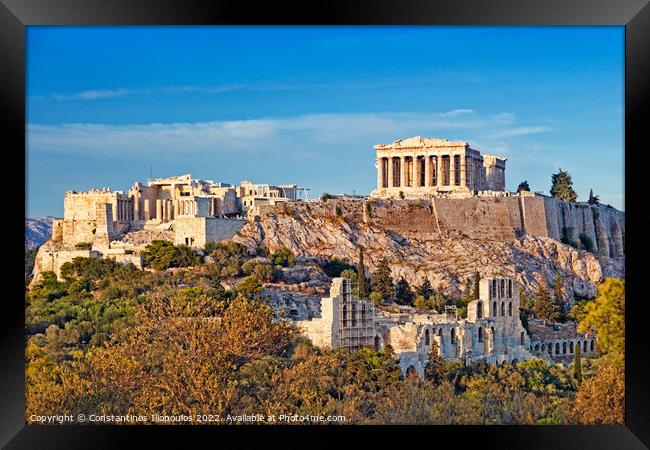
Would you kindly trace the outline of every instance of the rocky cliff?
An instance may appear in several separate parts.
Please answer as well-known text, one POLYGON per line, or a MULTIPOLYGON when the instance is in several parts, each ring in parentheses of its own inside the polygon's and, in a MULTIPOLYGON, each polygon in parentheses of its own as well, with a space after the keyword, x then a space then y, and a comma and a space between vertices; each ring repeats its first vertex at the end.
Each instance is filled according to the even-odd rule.
MULTIPOLYGON (((558 273, 562 275, 568 299, 574 296, 589 298, 595 296, 597 283, 607 276, 624 276, 624 259, 622 255, 623 229, 618 244, 601 230, 600 248, 607 248, 606 255, 620 251, 617 257, 601 256, 560 243, 561 232, 555 230, 572 226, 568 239, 590 230, 584 211, 590 210, 592 219, 596 214, 606 230, 612 228, 609 219, 621 230, 623 212, 613 210, 608 218, 602 213, 594 214, 592 208, 564 207, 562 203, 542 198, 535 204, 525 198, 524 210, 510 198, 490 199, 475 198, 458 200, 414 201, 336 201, 288 204, 261 209, 258 217, 249 221, 234 239, 253 250, 257 247, 265 247, 272 251, 284 245, 300 256, 345 259, 353 263, 357 261, 359 244, 365 248, 367 269, 373 271, 381 258, 387 258, 395 279, 403 277, 413 286, 419 286, 427 278, 435 288, 451 295, 460 295, 477 270, 486 275, 502 275, 515 277, 527 290, 534 290, 541 284, 549 285, 558 273), (545 212, 544 207, 556 212, 555 217, 545 212), (582 214, 582 223, 575 218, 582 214)), ((593 236, 597 242, 599 233, 594 225, 593 236)))

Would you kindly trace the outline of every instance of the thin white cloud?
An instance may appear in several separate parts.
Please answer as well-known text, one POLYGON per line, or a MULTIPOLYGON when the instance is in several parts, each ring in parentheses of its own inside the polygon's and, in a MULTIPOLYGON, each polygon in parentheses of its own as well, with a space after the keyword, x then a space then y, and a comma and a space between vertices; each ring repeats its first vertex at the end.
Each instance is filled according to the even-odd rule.
MULTIPOLYGON (((124 96, 134 93, 136 91, 125 89, 98 89, 96 90, 89 90, 71 94, 53 94, 52 98, 56 100, 92 100, 124 96)), ((32 98, 36 99, 42 99, 45 97, 39 96, 32 98)))
POLYGON ((276 153, 305 155, 322 152, 328 148, 367 151, 374 145, 417 135, 469 141, 476 148, 490 154, 509 151, 507 140, 493 136, 512 136, 512 130, 542 128, 534 126, 511 128, 516 116, 509 113, 482 115, 471 109, 458 109, 445 112, 417 113, 412 112, 313 114, 290 117, 189 123, 162 123, 117 125, 84 123, 53 125, 28 124, 28 149, 65 154, 118 154, 127 155, 132 152, 148 153, 165 157, 183 157, 189 154, 229 153, 262 154, 271 150, 276 153))
POLYGON ((507 137, 513 137, 534 134, 540 133, 547 132, 552 130, 552 128, 545 126, 525 126, 523 127, 518 127, 506 129, 498 131, 490 136, 494 139, 499 139, 507 137))
POLYGON ((425 77, 376 80, 369 82, 365 80, 353 80, 329 82, 316 82, 312 81, 296 82, 270 82, 243 83, 216 85, 176 85, 151 87, 106 89, 102 88, 64 94, 58 93, 30 96, 32 100, 38 101, 51 100, 61 101, 82 100, 95 100, 118 97, 137 95, 184 94, 188 93, 211 94, 218 94, 236 91, 290 91, 324 89, 350 90, 367 89, 377 89, 401 86, 426 85, 449 81, 460 82, 481 82, 480 78, 472 75, 449 72, 440 72, 425 77))

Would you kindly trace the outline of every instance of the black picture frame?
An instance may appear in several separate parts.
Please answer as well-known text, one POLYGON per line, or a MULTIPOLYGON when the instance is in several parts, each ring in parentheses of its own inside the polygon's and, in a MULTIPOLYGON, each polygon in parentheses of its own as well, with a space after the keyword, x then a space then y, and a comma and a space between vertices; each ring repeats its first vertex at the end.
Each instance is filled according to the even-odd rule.
MULTIPOLYGON (((643 267, 641 242, 643 235, 637 233, 643 202, 636 181, 645 180, 636 161, 647 150, 650 73, 650 6, 647 0, 449 0, 439 1, 413 0, 389 1, 385 0, 333 1, 322 3, 279 4, 272 2, 253 4, 240 1, 158 0, 133 1, 129 0, 0 0, 0 116, 3 129, 5 172, 27 183, 25 168, 25 26, 32 25, 261 24, 344 25, 362 24, 389 25, 620 25, 625 27, 625 137, 626 243, 626 283, 626 389, 625 426, 509 426, 361 427, 192 427, 194 433, 216 440, 224 433, 243 442, 253 436, 291 446, 292 440, 299 445, 309 447, 323 440, 326 434, 360 432, 379 441, 394 439, 404 445, 430 442, 448 446, 471 445, 483 448, 570 449, 633 449, 650 447, 650 362, 642 292, 643 267)), ((18 240, 19 218, 13 216, 3 221, 9 228, 5 240, 6 258, 10 284, 16 291, 4 295, 1 334, 0 404, 3 412, 0 424, 0 444, 9 448, 110 448, 132 444, 136 436, 144 433, 150 447, 153 439, 169 443, 171 439, 187 440, 187 427, 50 426, 24 425, 24 303, 19 300, 24 294, 24 284, 19 265, 14 263, 13 253, 25 255, 18 240)), ((18 211, 26 205, 20 195, 9 195, 5 202, 5 210, 18 211)))

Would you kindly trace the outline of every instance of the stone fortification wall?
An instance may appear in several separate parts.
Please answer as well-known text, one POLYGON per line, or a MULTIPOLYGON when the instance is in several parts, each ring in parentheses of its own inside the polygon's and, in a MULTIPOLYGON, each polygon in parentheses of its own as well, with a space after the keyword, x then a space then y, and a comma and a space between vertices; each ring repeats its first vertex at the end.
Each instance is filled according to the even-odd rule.
POLYGON ((223 219, 208 217, 181 217, 174 219, 174 244, 178 245, 183 244, 195 247, 204 247, 209 242, 217 242, 226 239, 232 238, 245 224, 245 220, 223 219), (190 241, 185 239, 191 239, 190 241))
POLYGON ((310 215, 321 217, 343 217, 350 223, 364 222, 370 226, 392 231, 406 237, 422 238, 437 235, 453 236, 461 234, 471 238, 510 241, 521 238, 527 234, 561 240, 569 243, 590 242, 595 252, 610 257, 624 256, 625 213, 604 205, 591 205, 584 203, 570 203, 541 195, 525 194, 500 197, 478 196, 467 198, 433 198, 426 200, 372 199, 365 202, 358 201, 330 200, 326 202, 291 202, 280 205, 261 205, 255 213, 261 217, 277 214, 310 215))
POLYGON ((36 274, 48 271, 54 272, 60 279, 60 272, 61 266, 67 262, 71 262, 75 257, 83 257, 87 258, 92 257, 98 257, 101 255, 97 252, 92 250, 78 250, 62 251, 50 250, 43 247, 38 251, 35 261, 34 273, 36 274))

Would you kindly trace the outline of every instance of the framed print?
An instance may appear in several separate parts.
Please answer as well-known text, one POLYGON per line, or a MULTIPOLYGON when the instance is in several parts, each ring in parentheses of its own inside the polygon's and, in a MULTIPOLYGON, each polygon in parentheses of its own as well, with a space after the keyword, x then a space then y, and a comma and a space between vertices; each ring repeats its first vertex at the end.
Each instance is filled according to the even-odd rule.
POLYGON ((7 188, 13 212, 24 198, 24 274, 6 278, 22 292, 7 297, 3 341, 3 443, 12 448, 125 445, 137 434, 185 439, 186 433, 281 440, 354 432, 384 440, 445 435, 452 442, 508 448, 645 448, 648 444, 648 364, 642 296, 641 219, 640 159, 647 134, 642 115, 648 108, 650 7, 644 2, 557 2, 543 6, 502 1, 441 3, 348 3, 310 11, 267 5, 253 8, 227 1, 214 4, 63 2, 55 9, 46 2, 2 2, 2 95, 9 188, 24 174, 24 197, 7 188))

